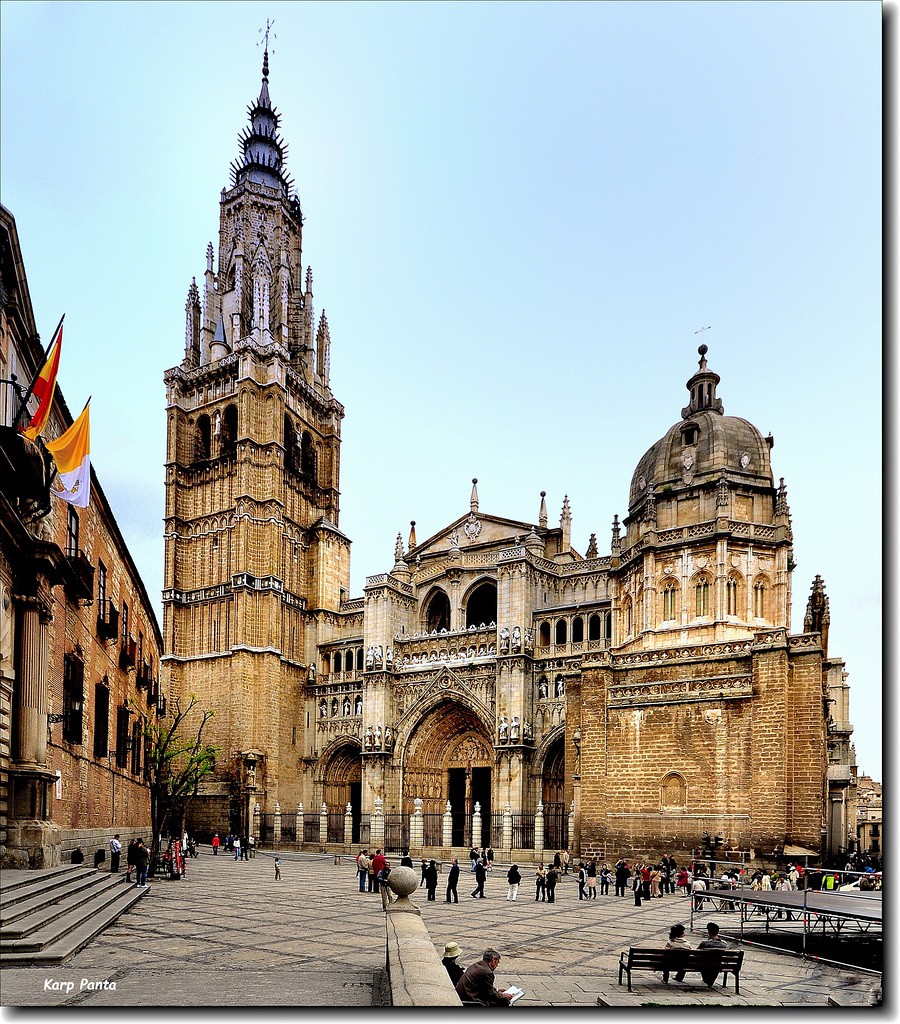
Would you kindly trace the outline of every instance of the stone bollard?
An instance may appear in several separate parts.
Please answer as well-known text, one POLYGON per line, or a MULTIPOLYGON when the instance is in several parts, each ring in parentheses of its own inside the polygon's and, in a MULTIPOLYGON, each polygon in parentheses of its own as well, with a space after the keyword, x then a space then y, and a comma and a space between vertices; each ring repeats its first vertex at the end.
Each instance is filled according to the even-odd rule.
POLYGON ((570 811, 568 817, 568 837, 565 846, 573 850, 579 845, 576 843, 575 826, 575 805, 573 800, 570 806, 570 811))
POLYGON ((543 863, 544 839, 544 810, 543 803, 539 801, 534 823, 534 838, 533 845, 535 862, 543 863))
POLYGON ((350 852, 350 847, 352 843, 353 829, 352 805, 348 802, 346 806, 344 821, 344 835, 343 839, 346 852, 350 852))
POLYGON ((334 865, 336 866, 340 866, 342 862, 341 860, 341 856, 339 854, 335 854, 334 857, 334 865))
POLYGON ((280 803, 276 802, 274 814, 273 837, 273 847, 276 847, 280 846, 281 840, 281 814, 280 803))
POLYGON ((472 820, 472 846, 477 849, 481 847, 482 843, 482 830, 481 807, 480 802, 476 802, 474 808, 472 820))
POLYGON ((261 810, 258 801, 255 805, 253 813, 253 831, 256 836, 260 838, 261 810))
POLYGON ((295 840, 298 846, 302 846, 304 838, 304 826, 303 807, 302 802, 299 802, 296 813, 295 840))
POLYGON ((325 802, 323 802, 320 812, 319 823, 319 836, 320 844, 323 848, 327 845, 328 831, 328 825, 327 806, 325 802))
POLYGON ((452 847, 452 814, 451 805, 448 799, 446 805, 446 809, 442 821, 442 846, 445 851, 450 851, 452 847))
POLYGON ((370 822, 370 849, 384 849, 385 841, 385 821, 383 811, 383 799, 380 797, 376 797, 374 803, 374 813, 370 822))
POLYGON ((509 853, 512 847, 512 815, 510 802, 507 801, 503 812, 501 844, 503 849, 509 853))
POLYGON ((424 820, 422 814, 422 808, 423 802, 421 798, 415 798, 414 803, 415 810, 410 822, 410 850, 420 853, 424 845, 424 820))

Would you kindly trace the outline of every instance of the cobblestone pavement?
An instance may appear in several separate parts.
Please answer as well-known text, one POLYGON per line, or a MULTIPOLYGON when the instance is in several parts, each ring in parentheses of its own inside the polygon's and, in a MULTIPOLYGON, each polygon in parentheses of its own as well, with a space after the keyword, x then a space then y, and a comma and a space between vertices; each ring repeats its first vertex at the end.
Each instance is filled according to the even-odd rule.
MULTIPOLYGON (((3 1006, 229 1006, 240 1007, 385 1005, 383 912, 379 895, 359 893, 352 856, 335 867, 332 855, 283 853, 283 880, 275 882, 272 854, 262 851, 251 861, 234 862, 233 857, 204 851, 181 881, 156 881, 143 899, 60 968, 6 968, 0 974, 3 1006), (71 981, 72 989, 47 986, 71 981)), ((687 903, 674 895, 634 908, 632 899, 609 896, 579 903, 573 876, 562 878, 556 904, 534 903, 532 886, 523 883, 516 903, 506 902, 505 869, 498 867, 486 885, 486 900, 470 899, 471 874, 462 871, 459 904, 444 904, 440 885, 436 903, 427 903, 424 888, 415 897, 436 948, 453 939, 464 949, 463 963, 475 961, 489 944, 503 953, 497 984, 518 984, 528 992, 521 1005, 550 1007, 611 1005, 688 1004, 795 1006, 828 1005, 829 998, 843 1005, 870 1005, 881 984, 877 976, 805 961, 754 947, 746 950, 738 997, 732 985, 707 989, 698 976, 663 986, 658 975, 634 974, 632 994, 616 983, 618 954, 630 945, 664 945, 670 923, 690 923, 687 903)), ((710 914, 695 919, 695 940, 710 914)), ((718 916, 724 934, 728 931, 729 915, 718 916)))

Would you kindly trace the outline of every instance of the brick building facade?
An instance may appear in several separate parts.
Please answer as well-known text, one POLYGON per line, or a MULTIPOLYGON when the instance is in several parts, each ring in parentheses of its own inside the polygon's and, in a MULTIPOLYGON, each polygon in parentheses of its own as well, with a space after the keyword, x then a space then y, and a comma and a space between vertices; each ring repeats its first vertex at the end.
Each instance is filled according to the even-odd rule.
MULTIPOLYGON (((161 636, 151 604, 96 475, 92 471, 90 503, 82 509, 62 501, 50 492, 51 460, 42 443, 31 443, 17 431, 15 421, 23 390, 42 367, 42 351, 34 320, 15 222, 8 210, 0 206, 0 552, 0 866, 54 866, 76 845, 100 849, 116 831, 124 838, 147 834, 150 798, 146 784, 143 722, 165 710, 159 687, 161 636)), ((43 437, 58 438, 73 421, 58 385, 53 410, 43 437)), ((30 400, 29 418, 37 403, 30 400)))

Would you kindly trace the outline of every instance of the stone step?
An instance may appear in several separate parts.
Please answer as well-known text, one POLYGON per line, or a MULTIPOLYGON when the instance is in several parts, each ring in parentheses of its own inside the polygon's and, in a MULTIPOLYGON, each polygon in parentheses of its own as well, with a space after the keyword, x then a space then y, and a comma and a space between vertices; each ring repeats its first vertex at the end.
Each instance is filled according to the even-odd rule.
POLYGON ((116 888, 122 876, 105 874, 92 874, 85 878, 80 878, 67 885, 53 888, 14 905, 0 917, 0 943, 21 938, 94 898, 107 890, 116 888))
POLYGON ((38 870, 24 869, 7 869, 0 873, 0 907, 4 907, 20 898, 23 890, 38 892, 61 881, 65 881, 66 877, 85 872, 93 874, 93 870, 77 865, 68 864, 51 868, 38 870))
POLYGON ((15 964, 52 964, 61 963, 114 921, 148 891, 150 887, 140 888, 133 884, 122 887, 112 886, 101 893, 33 931, 24 938, 8 941, 0 935, 0 954, 4 966, 15 964))

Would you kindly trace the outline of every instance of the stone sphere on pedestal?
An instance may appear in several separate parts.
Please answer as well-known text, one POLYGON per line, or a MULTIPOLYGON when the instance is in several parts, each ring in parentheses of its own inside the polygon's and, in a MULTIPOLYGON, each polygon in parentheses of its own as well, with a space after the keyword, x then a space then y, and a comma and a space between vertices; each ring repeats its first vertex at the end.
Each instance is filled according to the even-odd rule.
POLYGON ((399 897, 408 897, 419 887, 420 876, 414 869, 403 866, 391 869, 386 883, 387 887, 399 897))

